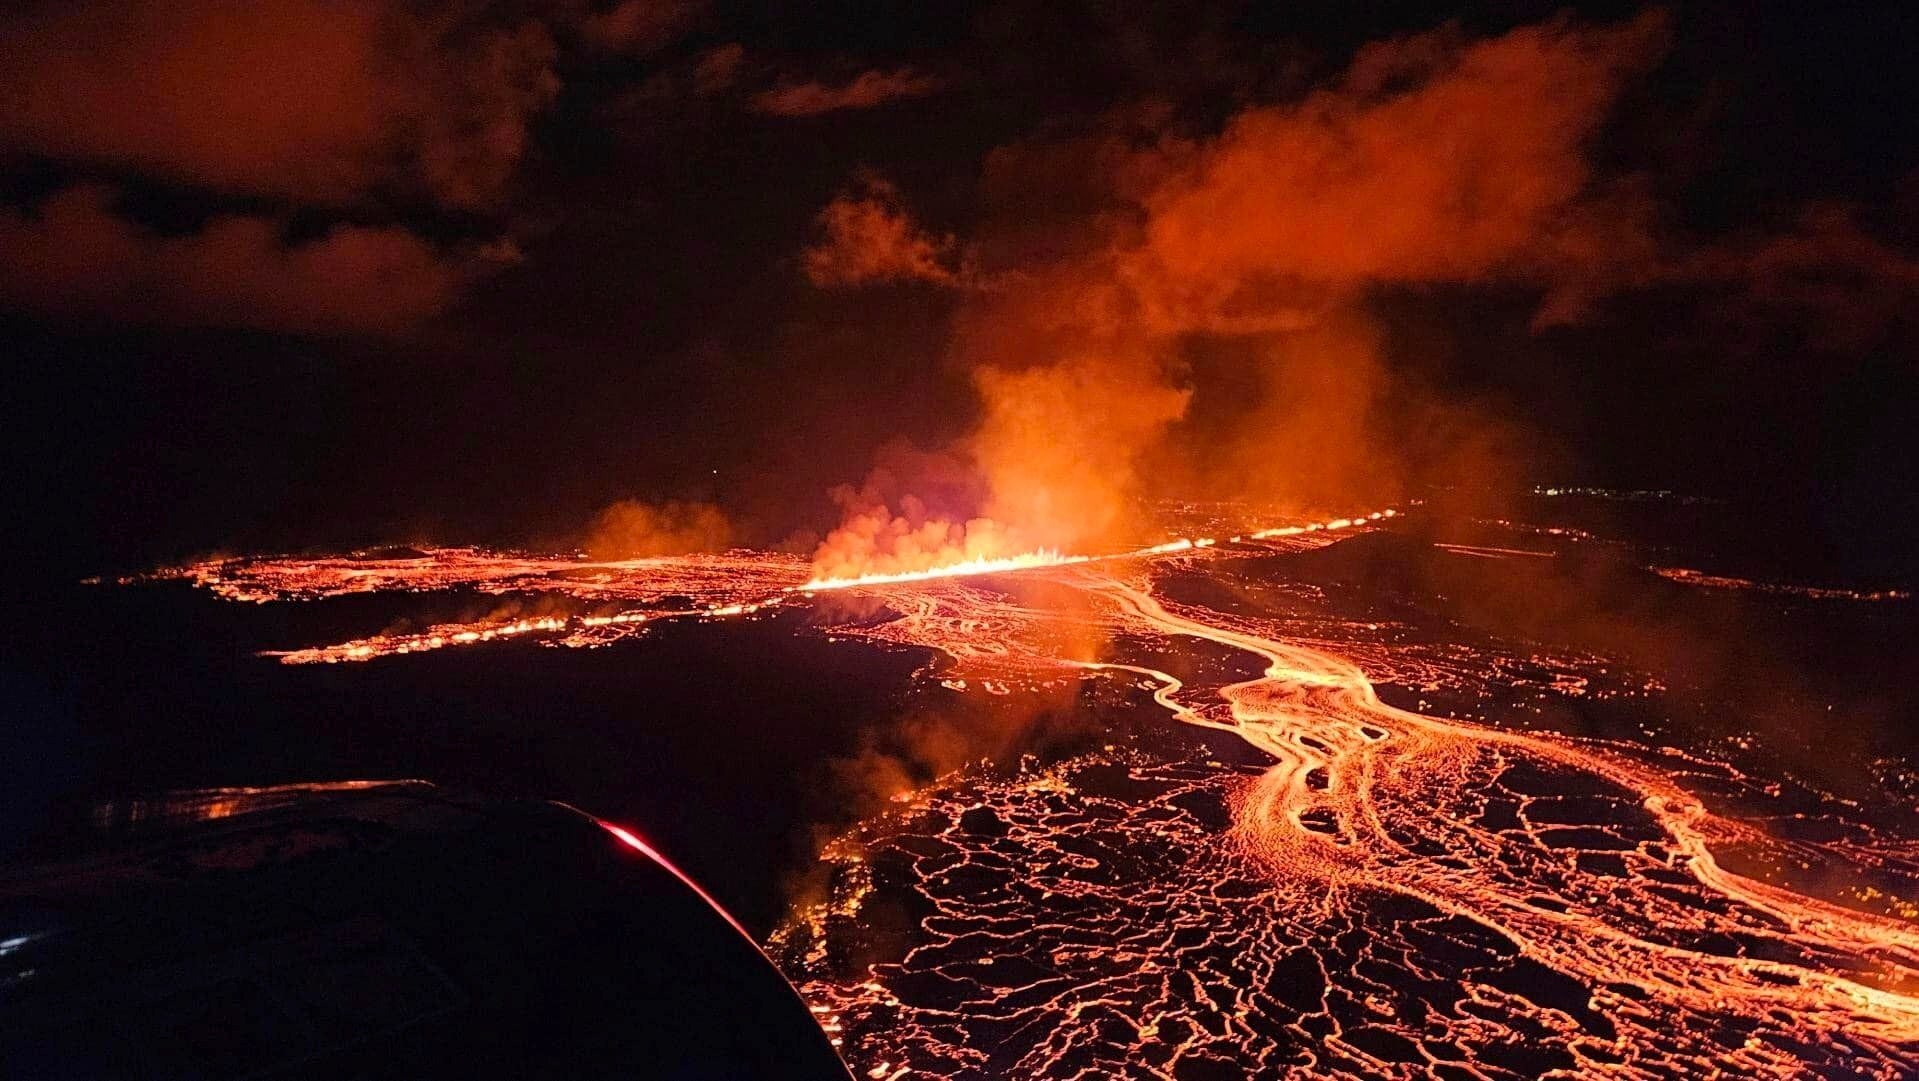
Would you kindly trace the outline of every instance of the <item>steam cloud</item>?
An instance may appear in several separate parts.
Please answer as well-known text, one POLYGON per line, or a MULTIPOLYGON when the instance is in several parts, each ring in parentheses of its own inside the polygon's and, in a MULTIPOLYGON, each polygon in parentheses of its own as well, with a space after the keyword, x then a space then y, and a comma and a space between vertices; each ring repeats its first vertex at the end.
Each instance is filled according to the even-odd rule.
MULTIPOLYGON (((808 276, 825 287, 914 278, 963 289, 949 348, 977 388, 983 417, 971 435, 949 450, 983 478, 978 505, 951 518, 932 517, 921 502, 900 502, 890 514, 869 490, 820 549, 821 568, 932 566, 1013 544, 1077 549, 1129 541, 1127 509, 1154 476, 1177 477, 1184 491, 1305 502, 1337 496, 1391 498, 1412 467, 1382 434, 1382 405, 1394 389, 1370 299, 1378 289, 1499 284, 1536 290, 1540 324, 1576 318, 1604 293, 1645 277, 1657 257, 1650 205, 1631 184, 1596 177, 1587 150, 1623 89, 1662 53, 1664 20, 1655 12, 1609 28, 1557 21, 1474 42, 1449 29, 1366 46, 1339 79, 1292 102, 1247 107, 1209 138, 1189 138, 1115 114, 1110 130, 1066 142, 1042 139, 998 149, 987 162, 985 222, 966 247, 966 275, 948 269, 945 245, 914 227, 891 190, 839 200, 822 216, 828 239, 807 254, 808 276), (1199 357, 1242 393, 1225 393, 1202 379, 1199 357), (1031 206, 1064 204, 1073 209, 1036 224, 1031 206)), ((1409 419, 1428 431, 1497 430, 1468 407, 1427 402, 1409 419)), ((1440 441, 1461 468, 1484 469, 1486 438, 1440 441)))
POLYGON ((834 287, 914 279, 945 285, 957 284, 959 276, 948 266, 955 244, 954 238, 933 236, 919 228, 902 206, 897 188, 883 180, 867 176, 860 192, 841 195, 820 212, 818 221, 825 238, 804 253, 803 266, 808 279, 817 286, 834 287))
POLYGON ((0 211, 0 256, 13 270, 0 284, 0 300, 33 309, 106 313, 134 320, 157 319, 192 325, 244 325, 296 333, 394 332, 441 312, 467 283, 519 258, 511 244, 474 246, 458 251, 443 250, 399 227, 339 226, 322 238, 291 246, 281 242, 279 222, 254 215, 218 216, 193 235, 163 236, 146 230, 113 213, 111 189, 87 184, 58 193, 32 217, 0 211))
POLYGON ((509 239, 487 244, 443 243, 402 224, 379 224, 395 206, 415 214, 498 215, 507 205, 537 117, 558 99, 561 48, 635 54, 656 48, 700 13, 688 0, 625 0, 600 12, 583 0, 552 0, 504 7, 473 0, 423 5, 394 0, 177 0, 95 0, 82 4, 32 4, 1 14, 0 152, 52 160, 77 179, 25 213, 0 212, 0 259, 22 270, 0 287, 0 302, 37 311, 189 325, 236 325, 305 333, 394 332, 440 312, 470 283, 518 257, 509 239), (121 181, 130 173, 164 182, 223 208, 193 232, 160 236, 123 216, 121 181), (340 223, 316 238, 303 226, 317 217, 340 223))
POLYGON ((593 559, 620 560, 723 550, 733 544, 734 528, 722 510, 712 504, 672 502, 656 505, 625 499, 601 510, 581 546, 593 559))
POLYGON ((901 68, 893 71, 875 70, 864 71, 843 85, 831 85, 818 81, 786 83, 757 95, 752 103, 758 111, 774 116, 805 117, 846 110, 872 109, 895 101, 926 96, 936 92, 944 86, 940 79, 908 68, 901 68))

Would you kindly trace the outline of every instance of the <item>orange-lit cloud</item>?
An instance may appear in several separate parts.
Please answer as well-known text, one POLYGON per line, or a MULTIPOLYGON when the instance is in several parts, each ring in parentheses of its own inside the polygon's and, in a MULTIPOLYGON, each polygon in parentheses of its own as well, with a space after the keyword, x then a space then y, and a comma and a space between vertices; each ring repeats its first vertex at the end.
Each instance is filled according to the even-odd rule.
POLYGON ((587 11, 578 19, 579 34, 588 44, 607 51, 638 54, 654 51, 680 36, 706 9, 705 0, 620 0, 603 11, 587 11))
POLYGON ((518 257, 508 246, 444 250, 403 229, 339 226, 317 239, 287 242, 281 221, 246 214, 215 217, 196 233, 163 236, 134 225, 112 211, 110 191, 90 184, 57 193, 32 214, 0 212, 0 259, 10 270, 0 278, 0 303, 44 313, 107 316, 133 322, 248 327, 307 334, 395 332, 442 311, 467 283, 518 257))
POLYGON ((789 117, 804 117, 839 111, 869 109, 900 100, 928 96, 944 86, 942 79, 904 67, 892 71, 870 70, 860 74, 847 83, 835 85, 817 81, 786 83, 758 95, 752 100, 755 110, 771 115, 789 117))
POLYGON ((840 195, 822 210, 817 221, 824 237, 803 254, 803 266, 808 279, 819 287, 834 287, 903 280, 920 280, 949 285, 957 281, 957 272, 950 266, 955 245, 953 238, 936 236, 921 229, 901 206, 897 189, 882 180, 867 178, 861 191, 840 195))
POLYGON ((658 505, 625 499, 602 510, 590 527, 581 547, 591 558, 616 560, 721 551, 733 544, 734 528, 720 508, 706 503, 670 502, 658 505))
POLYGON ((1551 285, 1568 266, 1568 236, 1590 228, 1595 217, 1614 227, 1606 242, 1639 245, 1647 223, 1601 212, 1586 149, 1627 81, 1650 66, 1661 50, 1663 21, 1651 15, 1611 29, 1557 22, 1470 44, 1444 32, 1367 46, 1338 84, 1290 104, 1249 109, 1235 117, 1217 138, 1195 147, 1180 169, 1143 200, 1146 223, 1138 244, 1118 255, 1118 280, 1138 302, 1143 322, 1155 328, 1233 333, 1292 328, 1365 283, 1474 283, 1498 278, 1551 285))
POLYGON ((1658 271, 1659 280, 1725 289, 1720 311, 1725 323, 1749 334, 1805 333, 1813 345, 1850 352, 1873 346, 1919 301, 1919 260, 1865 232, 1849 207, 1821 204, 1807 209, 1788 232, 1745 236, 1683 256, 1658 271))
POLYGON ((458 5, 434 12, 390 0, 260 0, 254 3, 194 0, 166 4, 105 0, 99 3, 42 6, 0 20, 9 47, 0 55, 0 143, 32 153, 140 170, 187 184, 322 203, 347 202, 379 187, 410 191, 451 207, 493 205, 524 153, 529 119, 556 96, 555 44, 545 24, 529 19, 491 25, 463 18, 458 5))
POLYGON ((1044 546, 1077 552, 1089 545, 1143 539, 1129 532, 1128 498, 1138 492, 1140 456, 1184 413, 1190 392, 1167 381, 1157 358, 1114 341, 1105 348, 1067 357, 1048 365, 1028 367, 982 367, 975 372, 975 385, 985 406, 983 421, 967 443, 973 457, 989 481, 985 515, 1037 539, 1044 546))
MULTIPOLYGON (((1375 288, 1494 283, 1533 288, 1562 317, 1641 268, 1655 249, 1648 206, 1628 185, 1596 176, 1587 152, 1623 89, 1660 56, 1664 19, 1655 13, 1609 28, 1561 20, 1477 42, 1447 30, 1366 46, 1339 79, 1292 101, 1246 107, 1209 138, 1184 137, 1150 113, 1115 115, 1132 130, 1004 147, 988 160, 987 193, 1004 201, 967 245, 965 278, 946 271, 890 191, 875 211, 852 201, 829 213, 873 224, 836 234, 881 240, 831 245, 839 265, 902 268, 892 272, 812 274, 829 285, 914 276, 970 287, 955 322, 951 354, 971 372, 983 408, 980 426, 956 448, 980 469, 986 493, 973 512, 994 523, 993 536, 1078 550, 1127 539, 1129 501, 1162 469, 1188 492, 1215 491, 1230 476, 1236 497, 1382 496, 1399 482, 1410 454, 1379 447, 1392 380, 1369 300, 1375 288), (1206 351, 1244 394, 1203 396, 1189 359, 1206 351), (1228 401, 1209 418, 1190 413, 1206 397, 1228 401)), ((1447 408, 1427 401, 1413 411, 1429 432, 1447 428, 1447 408)), ((914 559, 939 522, 910 530, 914 559)))
POLYGON ((35 4, 0 15, 0 152, 55 161, 73 185, 39 206, 0 221, 0 242, 14 267, 35 266, 4 287, 5 302, 28 310, 149 322, 251 326, 308 333, 397 332, 444 311, 467 285, 515 253, 508 218, 535 119, 558 99, 561 46, 632 55, 657 50, 683 32, 704 10, 699 0, 542 0, 510 6, 470 0, 418 5, 407 0, 95 0, 82 4, 35 4), (183 235, 159 235, 120 215, 116 198, 86 177, 104 177, 121 190, 131 176, 183 194, 213 215, 207 226, 183 235), (367 227, 364 221, 417 221, 439 215, 460 218, 462 235, 487 219, 504 239, 452 249, 400 224, 367 227), (318 238, 285 243, 280 234, 296 214, 309 235, 313 220, 337 223, 318 238))
POLYGON ((816 577, 851 577, 858 574, 910 572, 940 563, 993 555, 1023 546, 1020 538, 1006 535, 1001 524, 981 516, 969 519, 958 512, 980 504, 982 497, 977 472, 962 455, 921 452, 897 442, 881 450, 878 463, 860 486, 841 485, 830 494, 842 512, 842 523, 819 544, 815 553, 816 577))
POLYGON ((694 67, 693 84, 695 92, 701 95, 713 95, 731 86, 740 75, 745 59, 745 48, 737 43, 729 43, 708 50, 700 55, 694 67))

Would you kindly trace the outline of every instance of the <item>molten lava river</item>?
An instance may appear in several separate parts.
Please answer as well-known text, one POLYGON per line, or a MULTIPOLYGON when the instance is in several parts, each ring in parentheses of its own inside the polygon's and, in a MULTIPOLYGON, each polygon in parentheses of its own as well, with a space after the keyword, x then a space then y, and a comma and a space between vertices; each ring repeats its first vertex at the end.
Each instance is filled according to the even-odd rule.
MULTIPOLYGON (((390 551, 333 559, 233 559, 163 571, 238 601, 302 600, 365 592, 460 590, 509 598, 556 594, 537 617, 505 603, 500 616, 282 652, 282 663, 355 662, 515 639, 582 648, 642 636, 659 620, 769 619, 797 610, 803 632, 924 651, 926 687, 987 703, 1062 692, 1113 711, 1111 735, 1061 755, 965 765, 894 797, 824 847, 822 877, 767 944, 859 1076, 975 1078, 1914 1076, 1919 1060, 1919 848, 1908 831, 1863 816, 1858 805, 1746 763, 1644 739, 1576 736, 1509 720, 1540 702, 1638 700, 1657 713, 1663 677, 1559 646, 1455 640, 1342 608, 1284 568, 1406 522, 1386 512, 1180 541, 1098 558, 1049 555, 871 580, 808 581, 803 559, 754 552, 603 563, 456 549, 390 551)), ((1460 561, 1536 559, 1538 536, 1512 526, 1510 544, 1433 546, 1460 561)))

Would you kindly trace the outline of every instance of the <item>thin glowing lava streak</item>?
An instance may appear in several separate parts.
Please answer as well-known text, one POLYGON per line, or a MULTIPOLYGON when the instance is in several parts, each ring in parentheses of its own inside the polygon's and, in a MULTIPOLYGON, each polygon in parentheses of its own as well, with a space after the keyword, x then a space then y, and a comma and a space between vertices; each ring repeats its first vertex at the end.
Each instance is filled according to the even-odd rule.
POLYGON ((1009 557, 967 560, 916 571, 829 578, 815 578, 790 589, 795 592, 817 592, 859 587, 909 583, 937 579, 1002 573, 1087 562, 1096 557, 1066 555, 1050 549, 1042 549, 1009 557))
MULTIPOLYGON (((793 592, 815 592, 921 582, 939 579, 968 577, 1176 553, 1215 546, 1215 538, 1185 538, 1105 555, 1067 555, 1051 549, 1042 549, 1003 558, 983 558, 956 562, 916 571, 813 579, 789 590, 793 592)), ((1257 540, 1295 536, 1322 531, 1336 531, 1396 516, 1397 510, 1385 509, 1366 514, 1320 522, 1252 531, 1243 535, 1247 539, 1257 540)))

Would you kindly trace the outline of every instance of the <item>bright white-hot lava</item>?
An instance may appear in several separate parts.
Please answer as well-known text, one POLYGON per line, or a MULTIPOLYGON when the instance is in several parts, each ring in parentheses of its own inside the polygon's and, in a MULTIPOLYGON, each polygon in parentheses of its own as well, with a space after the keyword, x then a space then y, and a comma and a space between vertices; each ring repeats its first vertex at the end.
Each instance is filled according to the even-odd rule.
POLYGON ((797 591, 811 592, 906 583, 945 578, 1001 573, 1086 562, 1094 557, 1065 555, 1047 548, 1008 557, 964 560, 915 571, 867 574, 848 577, 814 578, 793 589, 797 591))
MULTIPOLYGON (((267 652, 288 664, 354 662, 520 638, 564 646, 597 646, 634 634, 663 619, 710 619, 752 615, 783 603, 790 595, 891 586, 1168 554, 1214 545, 1211 538, 1182 539, 1106 555, 1071 555, 1044 549, 1002 557, 967 559, 918 570, 796 580, 806 567, 797 557, 741 549, 722 554, 607 561, 501 552, 469 547, 394 549, 327 557, 250 557, 206 560, 120 581, 183 580, 230 600, 260 603, 385 592, 422 593, 461 591, 497 596, 551 596, 595 606, 595 610, 574 614, 503 612, 476 619, 437 623, 421 630, 397 629, 337 643, 267 652)), ((1336 530, 1397 514, 1391 509, 1346 518, 1249 532, 1252 539, 1290 537, 1336 530)))

